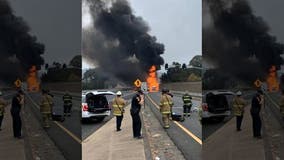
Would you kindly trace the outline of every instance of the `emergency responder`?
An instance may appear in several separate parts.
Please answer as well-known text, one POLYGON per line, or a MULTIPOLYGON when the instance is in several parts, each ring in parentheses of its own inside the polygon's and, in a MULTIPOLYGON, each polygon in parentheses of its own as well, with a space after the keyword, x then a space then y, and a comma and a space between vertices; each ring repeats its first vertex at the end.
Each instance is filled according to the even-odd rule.
POLYGON ((64 116, 71 116, 72 101, 72 97, 67 90, 63 96, 64 108, 64 116))
POLYGON ((113 111, 113 115, 116 116, 116 129, 117 131, 121 131, 121 123, 123 119, 124 108, 126 104, 125 100, 121 97, 122 95, 121 91, 119 91, 116 93, 116 97, 112 100, 113 111))
POLYGON ((243 118, 245 106, 246 104, 245 100, 241 97, 243 92, 239 91, 236 93, 236 97, 234 97, 233 102, 233 110, 234 114, 236 117, 236 129, 237 131, 241 131, 241 126, 243 118))
POLYGON ((3 119, 4 118, 5 108, 7 106, 7 102, 2 98, 2 93, 0 90, 0 131, 3 129, 1 128, 3 119))
POLYGON ((186 93, 182 96, 183 104, 184 102, 183 109, 183 115, 187 117, 191 116, 190 115, 192 104, 192 98, 189 94, 187 90, 186 93))
POLYGON ((250 111, 251 113, 252 118, 253 122, 253 136, 256 138, 260 139, 262 138, 261 135, 261 128, 262 124, 260 116, 260 113, 261 107, 263 104, 264 99, 263 98, 263 92, 262 90, 258 90, 255 96, 253 97, 250 111))
POLYGON ((160 111, 162 115, 163 124, 165 129, 169 128, 170 127, 169 124, 171 113, 171 108, 173 105, 172 98, 169 94, 168 96, 168 90, 166 89, 162 89, 162 95, 160 101, 160 111))
POLYGON ((144 138, 141 135, 141 121, 139 113, 140 113, 141 107, 144 103, 144 101, 143 92, 140 90, 139 89, 135 95, 134 95, 132 99, 130 112, 132 117, 133 131, 133 137, 139 139, 144 138))
POLYGON ((282 115, 282 116, 284 120, 284 90, 282 90, 282 95, 280 101, 280 111, 282 115))
POLYGON ((45 128, 49 128, 50 126, 49 122, 51 118, 52 110, 53 101, 51 96, 48 94, 47 90, 44 90, 43 88, 42 93, 40 108, 40 111, 42 115, 43 127, 45 128))
POLYGON ((14 137, 20 139, 22 138, 21 131, 22 124, 21 117, 20 112, 21 114, 21 109, 24 104, 24 94, 22 90, 19 90, 17 94, 13 97, 11 106, 11 110, 10 111, 12 116, 13 122, 13 131, 14 137))

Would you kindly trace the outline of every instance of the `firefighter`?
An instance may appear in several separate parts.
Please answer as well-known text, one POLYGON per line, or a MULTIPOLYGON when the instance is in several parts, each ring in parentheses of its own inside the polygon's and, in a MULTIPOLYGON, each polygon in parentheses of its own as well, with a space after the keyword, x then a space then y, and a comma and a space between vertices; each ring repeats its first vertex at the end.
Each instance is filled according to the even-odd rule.
POLYGON ((163 89, 162 91, 162 95, 160 101, 160 111, 162 115, 163 123, 165 129, 168 129, 170 127, 169 124, 171 113, 171 109, 173 105, 172 98, 168 93, 168 90, 167 89, 163 89))
POLYGON ((21 131, 22 126, 21 115, 20 116, 22 106, 24 105, 24 94, 22 90, 19 90, 17 94, 13 97, 11 106, 11 110, 10 111, 12 116, 13 124, 13 131, 14 137, 20 139, 22 138, 21 131))
POLYGON ((282 91, 282 95, 280 101, 280 111, 282 115, 282 116, 284 120, 284 88, 282 91))
POLYGON ((1 129, 3 118, 4 118, 5 108, 7 106, 7 102, 2 98, 2 92, 0 92, 0 131, 3 129, 1 129))
POLYGON ((42 94, 40 107, 40 111, 42 115, 43 127, 45 128, 49 128, 50 126, 50 122, 49 122, 51 118, 52 108, 53 102, 52 98, 48 93, 48 91, 44 90, 42 90, 42 94))
POLYGON ((242 96, 242 92, 240 91, 239 90, 236 94, 236 96, 233 100, 233 108, 234 114, 236 117, 236 129, 237 131, 241 131, 241 126, 243 118, 244 113, 244 109, 246 104, 245 100, 240 96, 242 96))
POLYGON ((121 91, 119 91, 116 93, 116 97, 112 100, 113 111, 113 115, 116 116, 116 129, 117 131, 121 131, 121 123, 123 119, 124 108, 126 104, 125 100, 121 97, 122 95, 121 91))
POLYGON ((256 138, 260 139, 262 138, 261 135, 261 128, 262 124, 260 116, 261 107, 263 104, 263 92, 262 90, 258 90, 254 97, 253 97, 251 105, 251 109, 250 110, 253 122, 253 136, 256 138))
POLYGON ((67 90, 63 96, 64 108, 64 116, 71 116, 72 101, 72 97, 67 90))
POLYGON ((183 115, 189 117, 190 115, 192 104, 192 98, 189 94, 187 90, 186 92, 183 96, 182 99, 184 104, 183 107, 183 115))
POLYGON ((140 90, 139 89, 135 95, 134 95, 132 99, 130 112, 132 117, 133 127, 133 137, 139 139, 144 138, 141 135, 141 122, 140 113, 141 107, 144 103, 143 92, 140 90))

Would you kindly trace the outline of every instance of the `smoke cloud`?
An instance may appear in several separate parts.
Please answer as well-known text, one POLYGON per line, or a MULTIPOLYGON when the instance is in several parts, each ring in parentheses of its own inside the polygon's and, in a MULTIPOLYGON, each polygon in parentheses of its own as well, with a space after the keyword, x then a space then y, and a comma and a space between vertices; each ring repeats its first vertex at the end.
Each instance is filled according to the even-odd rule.
POLYGON ((125 82, 133 82, 136 78, 140 78, 142 80, 146 80, 146 74, 152 65, 160 66, 165 62, 161 56, 164 52, 164 44, 158 43, 156 37, 149 35, 149 27, 145 21, 140 17, 135 16, 129 4, 126 0, 105 1, 97 0, 89 0, 88 2, 93 21, 93 27, 83 30, 83 53, 84 57, 101 67, 103 70, 112 74, 119 79, 125 82))
POLYGON ((255 15, 254 14, 250 5, 246 0, 205 0, 204 3, 203 10, 208 12, 209 16, 204 19, 203 32, 203 58, 214 64, 218 69, 230 74, 236 78, 248 82, 254 81, 257 78, 265 78, 269 68, 274 65, 279 69, 281 64, 283 64, 283 60, 281 57, 284 48, 283 44, 278 43, 275 37, 269 34, 269 27, 263 19, 255 15))
POLYGON ((14 15, 13 11, 9 3, 5 0, 0 0, 0 77, 1 81, 11 82, 11 80, 14 80, 19 77, 24 79, 29 68, 33 65, 38 67, 44 63, 44 59, 40 56, 44 53, 44 45, 37 42, 37 37, 30 35, 30 28, 22 18, 14 15))

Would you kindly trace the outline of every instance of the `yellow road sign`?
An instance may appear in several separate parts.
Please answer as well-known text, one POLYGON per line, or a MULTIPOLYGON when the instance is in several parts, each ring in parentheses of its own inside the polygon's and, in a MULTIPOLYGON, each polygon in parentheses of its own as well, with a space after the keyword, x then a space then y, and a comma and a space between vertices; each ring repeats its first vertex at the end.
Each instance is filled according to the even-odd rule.
POLYGON ((14 83, 16 87, 21 87, 21 82, 18 78, 14 83))
POLYGON ((134 84, 136 87, 140 87, 141 86, 141 82, 138 78, 134 83, 134 84))
POLYGON ((262 83, 258 78, 254 83, 255 86, 257 87, 261 87, 262 83))

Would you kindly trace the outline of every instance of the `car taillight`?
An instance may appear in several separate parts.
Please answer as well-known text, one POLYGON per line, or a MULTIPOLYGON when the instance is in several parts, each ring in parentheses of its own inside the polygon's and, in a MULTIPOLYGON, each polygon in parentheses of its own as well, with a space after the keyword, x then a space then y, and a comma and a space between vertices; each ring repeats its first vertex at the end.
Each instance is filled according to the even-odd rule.
POLYGON ((88 111, 88 105, 87 104, 83 104, 82 107, 83 112, 84 111, 88 111))
POLYGON ((204 111, 208 111, 208 107, 207 104, 202 104, 202 110, 204 111))

